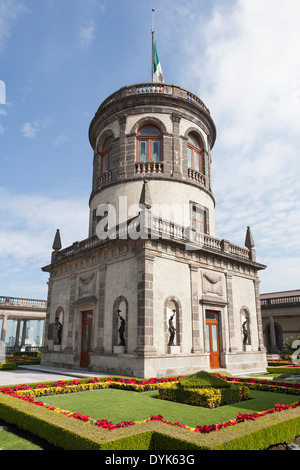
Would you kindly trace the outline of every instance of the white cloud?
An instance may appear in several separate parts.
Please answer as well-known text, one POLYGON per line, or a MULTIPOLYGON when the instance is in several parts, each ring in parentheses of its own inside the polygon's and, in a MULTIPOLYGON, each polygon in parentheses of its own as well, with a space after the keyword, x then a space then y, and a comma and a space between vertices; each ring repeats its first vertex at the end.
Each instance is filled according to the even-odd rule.
POLYGON ((10 257, 20 262, 32 260, 41 260, 45 261, 50 256, 54 237, 57 228, 61 228, 62 242, 65 247, 74 242, 74 237, 80 240, 87 237, 88 227, 88 211, 86 205, 86 200, 78 199, 53 199, 37 195, 15 194, 0 188, 0 216, 1 220, 0 241, 0 257, 7 259, 10 257))
POLYGON ((90 47, 93 42, 95 37, 95 33, 96 29, 93 21, 91 21, 89 25, 81 27, 79 35, 79 45, 80 49, 85 50, 86 50, 90 47))
POLYGON ((203 19, 203 12, 197 13, 191 9, 187 11, 189 30, 181 31, 186 61, 181 73, 181 81, 194 89, 210 109, 217 128, 217 140, 212 153, 213 163, 212 169, 213 189, 216 200, 216 236, 229 239, 234 243, 243 244, 247 225, 251 226, 256 244, 259 261, 267 260, 269 266, 262 276, 262 290, 265 284, 269 289, 280 289, 280 278, 285 289, 293 288, 300 277, 300 251, 299 243, 300 221, 300 161, 299 157, 300 139, 299 129, 300 115, 300 56, 297 51, 300 40, 299 18, 300 14, 300 2, 296 0, 239 0, 226 4, 217 2, 209 21, 203 19))
POLYGON ((37 134, 51 125, 51 118, 47 117, 41 120, 36 120, 33 122, 27 122, 22 125, 21 130, 21 134, 25 137, 31 139, 35 138, 37 134))
POLYGON ((24 4, 18 1, 14 0, 0 0, 0 53, 4 48, 6 43, 11 34, 11 30, 13 22, 17 20, 18 16, 22 13, 27 10, 24 4))
POLYGON ((68 137, 64 135, 61 135, 57 137, 53 143, 54 146, 57 147, 62 145, 67 142, 69 141, 68 137))
POLYGON ((54 199, 37 195, 17 194, 0 188, 0 217, 1 221, 0 234, 0 254, 1 270, 0 277, 6 289, 5 295, 12 295, 36 298, 46 298, 47 292, 47 286, 46 282, 48 275, 41 271, 41 267, 50 264, 52 247, 56 229, 60 228, 63 247, 71 245, 76 239, 81 240, 87 238, 88 228, 88 211, 85 199, 76 198, 68 199, 54 199))

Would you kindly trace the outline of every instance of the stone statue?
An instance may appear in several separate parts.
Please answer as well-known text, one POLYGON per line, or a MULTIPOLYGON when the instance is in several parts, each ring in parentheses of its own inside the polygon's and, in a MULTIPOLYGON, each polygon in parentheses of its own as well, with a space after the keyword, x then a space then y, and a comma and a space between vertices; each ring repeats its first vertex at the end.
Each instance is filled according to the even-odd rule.
POLYGON ((120 314, 121 310, 119 310, 117 311, 121 322, 120 324, 119 331, 118 329, 120 341, 119 346, 125 346, 124 332, 125 330, 125 320, 120 314))
POLYGON ((62 333, 62 323, 58 321, 57 337, 57 344, 60 345, 61 345, 62 333))
POLYGON ((169 321, 169 332, 170 334, 168 346, 175 346, 174 341, 176 329, 175 329, 173 321, 174 315, 175 317, 176 310, 172 310, 173 314, 170 318, 169 321))
POLYGON ((248 335, 248 331, 246 327, 247 322, 247 318, 243 323, 242 325, 243 337, 243 345, 247 345, 248 335))

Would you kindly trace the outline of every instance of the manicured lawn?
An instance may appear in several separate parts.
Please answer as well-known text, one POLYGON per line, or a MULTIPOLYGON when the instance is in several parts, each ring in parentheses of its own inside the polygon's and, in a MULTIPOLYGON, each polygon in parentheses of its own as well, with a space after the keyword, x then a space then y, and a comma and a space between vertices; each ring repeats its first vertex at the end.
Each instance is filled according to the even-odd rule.
POLYGON ((273 408, 277 404, 287 404, 299 401, 299 396, 269 392, 250 391, 250 400, 213 409, 208 409, 161 400, 157 399, 158 393, 157 391, 139 393, 131 391, 125 391, 114 389, 99 390, 88 391, 65 395, 59 395, 44 397, 43 402, 62 409, 87 415, 95 419, 105 419, 116 424, 125 420, 137 421, 149 418, 151 414, 158 415, 162 415, 164 419, 173 422, 180 422, 188 426, 193 427, 200 425, 219 424, 236 418, 238 412, 249 414, 273 408))
POLYGON ((45 441, 36 437, 31 434, 24 431, 20 430, 16 427, 12 425, 8 425, 5 423, 0 421, 0 448, 3 450, 52 450, 55 448, 49 444, 45 441))

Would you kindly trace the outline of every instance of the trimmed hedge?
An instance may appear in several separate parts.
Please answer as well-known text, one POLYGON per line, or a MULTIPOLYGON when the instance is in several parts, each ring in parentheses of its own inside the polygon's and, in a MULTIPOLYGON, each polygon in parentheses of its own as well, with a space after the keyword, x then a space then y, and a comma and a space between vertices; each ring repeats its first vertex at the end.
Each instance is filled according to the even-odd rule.
MULTIPOLYGON (((265 413, 259 413, 255 416, 249 415, 240 415, 234 422, 222 423, 217 427, 218 431, 214 430, 216 426, 203 426, 204 430, 192 430, 178 423, 168 423, 160 416, 155 416, 146 422, 134 423, 128 427, 97 427, 97 423, 85 422, 82 415, 75 419, 60 413, 64 410, 52 408, 48 409, 43 406, 34 406, 28 402, 0 392, 0 417, 5 421, 45 439, 55 446, 71 450, 159 450, 246 449, 256 450, 266 448, 279 442, 291 442, 296 436, 300 435, 299 402, 296 409, 289 405, 290 409, 284 408, 269 411, 265 413)), ((113 386, 117 385, 94 379, 91 384, 85 381, 88 389, 104 385, 113 386)), ((293 393, 297 391, 293 389, 283 388, 279 391, 293 393)), ((121 383, 123 389, 133 385, 142 386, 138 384, 121 383)), ((230 383, 235 388, 243 387, 242 383, 230 383)), ((47 387, 42 389, 28 390, 30 394, 42 390, 47 390, 47 387)), ((18 386, 18 394, 24 387, 18 386)), ((226 393, 231 389, 221 389, 226 393)), ((36 401, 36 405, 44 403, 36 401)), ((148 381, 144 386, 150 386, 148 381)), ((166 382, 163 387, 170 385, 166 382)), ((70 387, 57 387, 61 389, 70 387)))
POLYGON ((218 376, 212 374, 205 371, 199 371, 199 372, 180 378, 178 385, 181 388, 187 388, 189 389, 193 388, 202 389, 212 388, 217 389, 230 388, 230 384, 218 376))
POLYGON ((261 417, 258 421, 243 422, 209 434, 201 434, 160 422, 154 421, 139 424, 115 431, 110 431, 96 427, 84 422, 69 418, 65 416, 14 398, 8 395, 0 394, 0 417, 8 423, 14 424, 46 440, 56 446, 68 450, 205 450, 220 450, 227 449, 238 450, 242 449, 257 450, 264 449, 279 442, 291 442, 300 432, 299 409, 292 409, 278 413, 261 417))
POLYGON ((177 402, 197 406, 208 408, 213 408, 227 404, 239 402, 248 398, 249 394, 249 388, 242 384, 228 384, 229 388, 214 389, 214 388, 201 389, 193 388, 186 388, 180 387, 180 383, 178 384, 163 384, 159 387, 158 396, 159 399, 177 402))
POLYGON ((296 367, 280 366, 272 366, 274 367, 269 367, 267 368, 267 372, 271 374, 287 374, 285 373, 299 374, 300 372, 300 367, 296 367))
POLYGON ((17 364, 13 362, 8 362, 10 363, 6 363, 0 364, 0 370, 7 370, 16 369, 17 365, 17 364))

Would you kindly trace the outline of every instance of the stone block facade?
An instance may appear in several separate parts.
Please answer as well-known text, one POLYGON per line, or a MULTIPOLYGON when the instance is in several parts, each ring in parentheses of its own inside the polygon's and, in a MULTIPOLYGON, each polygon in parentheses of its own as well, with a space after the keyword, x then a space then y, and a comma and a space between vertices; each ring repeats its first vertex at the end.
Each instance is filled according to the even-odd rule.
POLYGON ((90 142, 94 150, 93 179, 90 205, 89 238, 64 249, 55 244, 51 263, 42 269, 50 273, 47 317, 42 364, 62 367, 85 368, 106 373, 142 377, 155 377, 226 368, 233 372, 266 370, 266 356, 263 342, 258 273, 264 266, 256 262, 253 246, 240 247, 215 237, 214 210, 215 204, 211 182, 211 152, 216 136, 215 126, 208 109, 198 97, 175 85, 139 84, 123 88, 106 99, 99 108, 90 126, 90 142), (147 146, 147 158, 141 159, 140 141, 147 146), (175 329, 174 343, 171 343, 171 321, 175 329), (100 238, 98 230, 104 220, 105 227, 100 238), (98 212, 103 205, 110 206, 106 212, 98 212), (159 158, 153 156, 154 148, 159 148, 159 158), (110 218, 111 206, 115 213, 115 218, 110 218), (106 141, 110 146, 107 152, 106 141))

